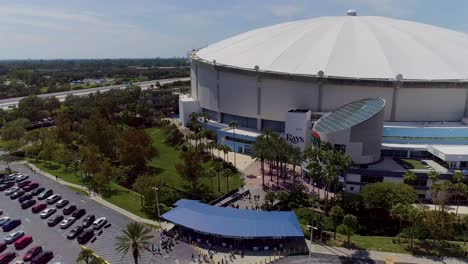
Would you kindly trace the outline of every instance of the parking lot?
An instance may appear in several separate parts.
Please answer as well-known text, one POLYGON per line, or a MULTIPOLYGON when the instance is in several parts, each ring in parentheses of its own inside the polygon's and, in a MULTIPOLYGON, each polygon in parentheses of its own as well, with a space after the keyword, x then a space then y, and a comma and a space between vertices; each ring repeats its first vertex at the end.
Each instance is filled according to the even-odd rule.
MULTIPOLYGON (((54 259, 49 263, 74 263, 78 255, 81 250, 81 246, 76 239, 72 240, 67 239, 67 234, 75 227, 81 224, 85 216, 78 220, 72 225, 64 230, 57 226, 48 228, 47 219, 40 219, 39 214, 33 214, 30 208, 22 210, 17 199, 12 200, 2 192, 0 192, 0 207, 4 212, 3 216, 8 216, 14 219, 21 219, 23 224, 9 232, 2 233, 2 238, 8 233, 19 230, 23 230, 26 235, 32 235, 34 241, 29 246, 22 250, 17 252, 17 256, 16 260, 21 260, 27 250, 34 245, 40 245, 44 248, 54 252, 54 259)), ((55 194, 60 194, 62 198, 70 201, 70 205, 75 204, 78 209, 83 208, 86 210, 86 215, 93 214, 97 217, 106 217, 111 226, 103 230, 101 235, 96 232, 96 240, 88 242, 86 246, 94 250, 100 256, 112 263, 134 263, 130 251, 123 259, 120 254, 116 254, 114 247, 116 241, 115 237, 121 234, 120 229, 124 228, 132 220, 58 183, 46 177, 39 174, 33 174, 29 168, 21 164, 11 164, 13 170, 30 176, 29 180, 36 182, 47 189, 52 189, 55 194)), ((191 257, 192 249, 187 245, 179 243, 173 252, 167 252, 166 254, 153 256, 150 252, 144 252, 140 263, 188 263, 191 257)), ((159 232, 154 232, 155 238, 154 242, 157 246, 160 240, 159 232)), ((49 217, 50 218, 62 213, 62 209, 58 209, 56 213, 49 217)), ((11 244, 5 252, 14 250, 12 245, 11 244)), ((55 205, 47 207, 50 208, 55 207, 55 205)))

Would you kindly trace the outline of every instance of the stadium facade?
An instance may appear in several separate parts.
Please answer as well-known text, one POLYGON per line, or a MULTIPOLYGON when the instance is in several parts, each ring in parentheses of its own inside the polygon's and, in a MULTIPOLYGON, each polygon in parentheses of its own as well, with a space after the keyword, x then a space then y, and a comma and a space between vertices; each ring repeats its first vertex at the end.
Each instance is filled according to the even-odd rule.
POLYGON ((445 145, 468 145, 468 40, 467 34, 421 23, 373 16, 357 16, 352 12, 344 16, 317 18, 284 23, 254 30, 235 36, 190 53, 191 65, 191 96, 181 98, 180 103, 182 123, 187 123, 189 112, 206 112, 210 118, 209 126, 218 131, 218 141, 229 146, 237 152, 251 152, 251 144, 261 130, 269 129, 282 134, 290 143, 303 149, 312 143, 312 125, 323 116, 353 102, 368 98, 380 98, 386 102, 381 114, 384 125, 381 141, 383 152, 399 155, 424 155, 429 149, 428 144, 445 145), (240 125, 235 138, 227 123, 236 119, 240 125))

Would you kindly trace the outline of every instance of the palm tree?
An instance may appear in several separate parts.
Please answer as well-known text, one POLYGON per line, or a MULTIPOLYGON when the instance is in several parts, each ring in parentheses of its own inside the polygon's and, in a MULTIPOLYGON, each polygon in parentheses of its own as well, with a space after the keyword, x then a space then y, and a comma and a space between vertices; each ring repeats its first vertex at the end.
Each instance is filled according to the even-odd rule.
POLYGON ((236 120, 232 120, 229 124, 229 127, 233 130, 234 142, 234 165, 236 168, 236 151, 237 153, 236 144, 236 140, 235 142, 236 138, 235 129, 239 126, 238 122, 236 120))
POLYGON ((228 153, 230 150, 229 146, 225 145, 224 146, 223 144, 222 149, 224 156, 224 161, 225 159, 228 163, 229 162, 229 158, 228 153), (227 155, 227 159, 226 157, 227 155))
POLYGON ((254 157, 256 161, 260 161, 261 162, 262 182, 262 186, 265 186, 265 175, 264 170, 265 172, 265 165, 264 167, 266 157, 267 157, 269 149, 268 141, 268 136, 262 133, 260 136, 259 135, 253 145, 253 157, 254 157))
POLYGON ((409 206, 399 203, 392 207, 392 208, 390 211, 390 215, 391 217, 399 220, 399 233, 401 233, 402 229, 402 223, 404 219, 405 221, 405 216, 407 215, 408 207, 409 206))
POLYGON ((313 190, 311 191, 315 192, 315 182, 319 180, 323 173, 322 169, 322 165, 317 161, 315 160, 311 160, 307 166, 308 172, 313 190))
POLYGON ((76 261, 79 264, 83 263, 86 264, 91 264, 96 257, 94 251, 86 247, 82 247, 82 249, 76 261))
POLYGON ((293 166, 293 184, 295 184, 296 176, 296 166, 300 166, 301 172, 302 170, 302 163, 304 159, 304 157, 300 149, 296 147, 292 147, 291 149, 290 156, 290 161, 293 166))
POLYGON ((417 178, 416 174, 412 171, 409 170, 405 172, 403 176, 405 182, 410 183, 408 184, 413 185, 415 182, 417 178))
POLYGON ((227 194, 230 190, 229 189, 229 177, 231 176, 232 172, 229 168, 225 168, 227 169, 223 169, 223 176, 227 177, 226 178, 226 192, 227 194))
POLYGON ((334 165, 327 165, 325 169, 325 197, 324 212, 326 215, 327 211, 328 198, 330 187, 336 180, 337 174, 338 174, 338 170, 336 166, 334 165))
POLYGON ((218 192, 221 193, 221 186, 220 173, 223 168, 224 167, 222 162, 220 161, 215 161, 214 166, 214 168, 217 174, 218 184, 218 192))
POLYGON ((455 193, 456 201, 456 215, 458 215, 459 201, 459 197, 460 193, 462 193, 466 192, 467 187, 464 182, 463 183, 465 177, 463 173, 460 171, 458 170, 453 173, 453 181, 454 179, 453 189, 455 193))
POLYGON ((122 230, 123 235, 116 237, 117 241, 115 248, 117 252, 122 254, 122 258, 130 251, 132 252, 134 263, 137 264, 143 250, 150 251, 149 246, 154 236, 151 234, 151 230, 143 225, 137 222, 133 222, 128 224, 125 230, 122 230))
POLYGON ((432 181, 430 189, 431 189, 431 197, 434 203, 434 209, 436 209, 437 203, 437 198, 441 189, 441 185, 438 182, 440 178, 440 174, 438 172, 434 171, 431 171, 427 173, 428 178, 432 181))
POLYGON ((215 168, 211 167, 212 168, 209 168, 207 172, 207 176, 210 178, 211 186, 211 192, 213 196, 214 194, 214 190, 213 179, 216 175, 216 173, 215 168))

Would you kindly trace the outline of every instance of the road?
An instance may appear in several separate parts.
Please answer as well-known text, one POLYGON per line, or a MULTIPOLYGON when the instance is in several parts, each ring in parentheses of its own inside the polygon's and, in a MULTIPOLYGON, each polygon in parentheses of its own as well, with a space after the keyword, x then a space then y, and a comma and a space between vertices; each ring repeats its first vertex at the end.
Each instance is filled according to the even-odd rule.
MULTIPOLYGON (((104 92, 108 91, 112 89, 121 89, 125 88, 125 85, 114 85, 110 86, 106 86, 94 88, 76 90, 51 93, 38 95, 39 98, 55 97, 59 99, 60 101, 64 101, 67 96, 70 95, 83 96, 91 94, 98 92, 104 92)), ((139 86, 144 90, 148 89, 150 85, 159 82, 161 85, 178 81, 187 81, 191 79, 189 77, 177 78, 154 80, 149 81, 134 83, 139 86)), ((17 105, 21 99, 25 97, 18 97, 5 99, 0 100, 0 108, 7 109, 17 105)))

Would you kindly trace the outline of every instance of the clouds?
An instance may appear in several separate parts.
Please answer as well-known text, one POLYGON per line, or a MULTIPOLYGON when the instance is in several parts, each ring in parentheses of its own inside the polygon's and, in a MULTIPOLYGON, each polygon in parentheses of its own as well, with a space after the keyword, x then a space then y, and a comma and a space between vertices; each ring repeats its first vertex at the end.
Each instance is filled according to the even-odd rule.
POLYGON ((0 45, 0 59, 25 58, 90 58, 171 56, 177 52, 181 54, 184 49, 184 38, 178 38, 164 34, 155 30, 147 30, 137 25, 126 23, 104 16, 78 10, 43 7, 23 5, 0 6, 0 34, 2 38, 0 45))
POLYGON ((274 4, 266 7, 274 16, 281 17, 292 17, 299 14, 303 9, 300 5, 290 4, 274 4))

